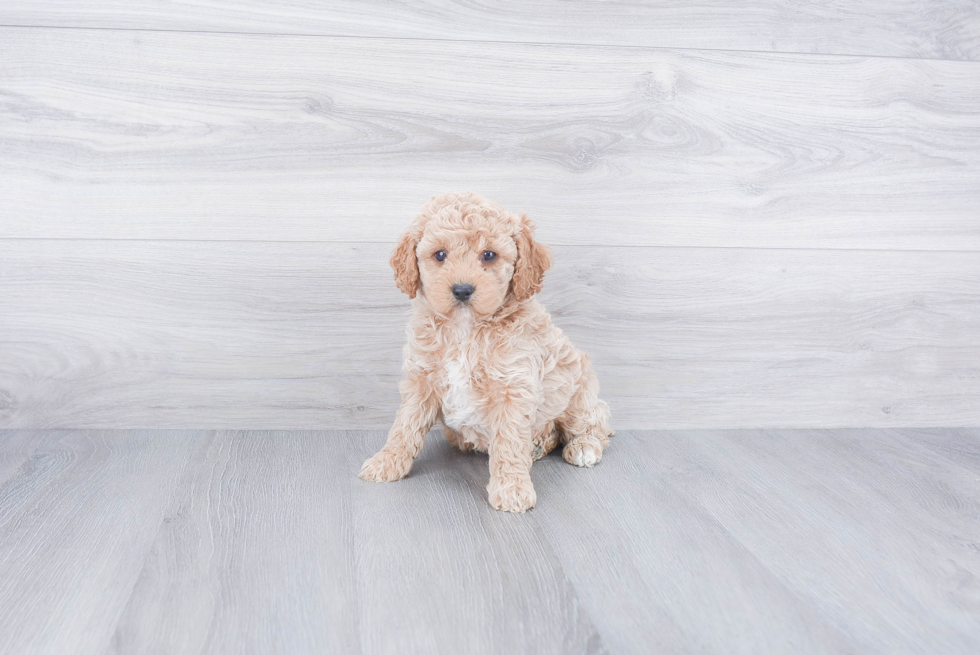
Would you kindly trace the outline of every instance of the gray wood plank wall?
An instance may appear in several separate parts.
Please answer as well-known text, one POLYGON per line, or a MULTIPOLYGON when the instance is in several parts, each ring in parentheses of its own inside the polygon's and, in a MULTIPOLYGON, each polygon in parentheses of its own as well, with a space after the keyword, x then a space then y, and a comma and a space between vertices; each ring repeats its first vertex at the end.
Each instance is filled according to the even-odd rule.
POLYGON ((980 64, 972 62, 620 48, 84 30, 0 30, 0 58, 4 63, 4 175, 0 182, 0 237, 309 240, 391 243, 426 198, 443 190, 471 188, 538 219, 543 239, 553 244, 940 249, 980 249, 980 184, 980 64))
POLYGON ((180 10, 155 2, 14 2, 0 9, 0 427, 385 428, 393 414, 407 300, 393 288, 386 254, 419 205, 436 192, 471 189, 531 215, 558 258, 542 293, 558 324, 591 353, 618 428, 921 426, 977 424, 980 410, 980 61, 980 15, 972 3, 870 2, 845 10, 782 0, 731 7, 714 3, 584 3, 488 9, 436 2, 417 10, 368 2, 324 8, 315 3, 191 3, 180 10))
POLYGON ((178 4, 164 0, 99 0, 68 5, 67 0, 6 0, 0 14, 0 25, 107 28, 411 38, 417 39, 528 42, 790 52, 980 60, 980 23, 975 0, 867 0, 844 3, 817 3, 804 0, 751 0, 735 3, 720 0, 625 0, 577 1, 547 0, 530 3, 515 0, 487 3, 429 0, 396 3, 383 0, 237 0, 233 3, 216 0, 185 0, 178 4))

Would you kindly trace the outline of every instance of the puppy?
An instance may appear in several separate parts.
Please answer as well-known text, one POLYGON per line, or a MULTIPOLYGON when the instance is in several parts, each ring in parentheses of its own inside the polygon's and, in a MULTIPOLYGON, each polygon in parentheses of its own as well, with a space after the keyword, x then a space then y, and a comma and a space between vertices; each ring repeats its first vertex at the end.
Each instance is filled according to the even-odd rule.
POLYGON ((398 289, 415 299, 407 331, 400 406, 384 447, 364 463, 359 478, 371 481, 394 481, 407 476, 422 447, 426 433, 438 419, 448 442, 464 451, 488 452, 490 475, 488 489, 490 505, 499 510, 521 513, 535 506, 536 494, 530 477, 531 463, 562 443, 565 461, 584 468, 598 463, 611 435, 608 405, 598 398, 598 382, 586 355, 574 347, 534 296, 541 288, 543 277, 552 260, 550 248, 533 240, 534 224, 524 215, 515 215, 474 193, 451 193, 431 198, 399 241, 391 259, 398 289))

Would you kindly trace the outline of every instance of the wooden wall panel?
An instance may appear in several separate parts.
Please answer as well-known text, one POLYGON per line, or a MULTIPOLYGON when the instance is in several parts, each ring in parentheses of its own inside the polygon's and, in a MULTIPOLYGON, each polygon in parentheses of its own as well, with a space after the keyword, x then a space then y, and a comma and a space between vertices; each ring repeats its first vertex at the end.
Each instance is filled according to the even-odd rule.
MULTIPOLYGON (((55 241, 4 241, 0 278, 0 427, 174 427, 384 429, 393 416, 408 300, 395 291, 386 262, 389 246, 348 244, 55 241)), ((973 253, 602 247, 559 247, 542 296, 557 322, 593 359, 617 428, 902 426, 975 425, 980 419, 980 257, 973 253)))
POLYGON ((980 250, 980 63, 965 62, 604 47, 84 30, 35 30, 0 28, 0 238, 274 240, 390 243, 430 194, 473 189, 540 220, 543 237, 556 244, 613 245, 980 250))
POLYGON ((735 3, 722 0, 569 2, 565 1, 472 3, 437 0, 392 3, 381 0, 235 0, 193 0, 176 3, 163 0, 99 0, 73 4, 60 0, 6 0, 0 7, 0 24, 61 27, 81 27, 381 37, 619 45, 959 59, 980 59, 980 22, 974 2, 929 2, 925 0, 881 0, 844 3, 808 2, 797 0, 753 0, 735 3))

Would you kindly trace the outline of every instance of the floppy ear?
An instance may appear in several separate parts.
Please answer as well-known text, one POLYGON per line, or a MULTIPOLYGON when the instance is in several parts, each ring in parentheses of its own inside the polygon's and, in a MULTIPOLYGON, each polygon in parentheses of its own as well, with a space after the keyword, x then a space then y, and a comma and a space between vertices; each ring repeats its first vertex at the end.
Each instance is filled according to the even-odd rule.
POLYGON ((415 297, 418 289, 419 273, 416 252, 418 240, 414 229, 410 228, 401 238, 392 255, 390 261, 397 287, 411 298, 415 297))
POLYGON ((552 260, 551 248, 538 242, 533 239, 534 223, 527 218, 526 214, 520 214, 521 222, 516 239, 518 253, 512 280, 514 296, 519 302, 530 298, 541 289, 545 271, 551 266, 552 260))

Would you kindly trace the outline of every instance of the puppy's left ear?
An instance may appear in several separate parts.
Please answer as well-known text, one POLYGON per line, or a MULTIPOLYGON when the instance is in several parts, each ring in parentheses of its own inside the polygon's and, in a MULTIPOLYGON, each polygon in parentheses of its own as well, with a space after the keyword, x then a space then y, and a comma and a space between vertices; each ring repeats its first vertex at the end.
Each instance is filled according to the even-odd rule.
POLYGON ((525 214, 521 214, 519 227, 516 239, 518 254, 512 281, 514 296, 519 301, 527 300, 541 290, 545 272, 552 265, 552 253, 549 247, 534 240, 533 236, 535 225, 525 214))
POLYGON ((410 228, 403 235, 391 256, 390 263, 394 271, 394 275, 397 287, 411 298, 415 298, 418 289, 419 279, 419 273, 416 252, 418 241, 415 229, 410 228))

